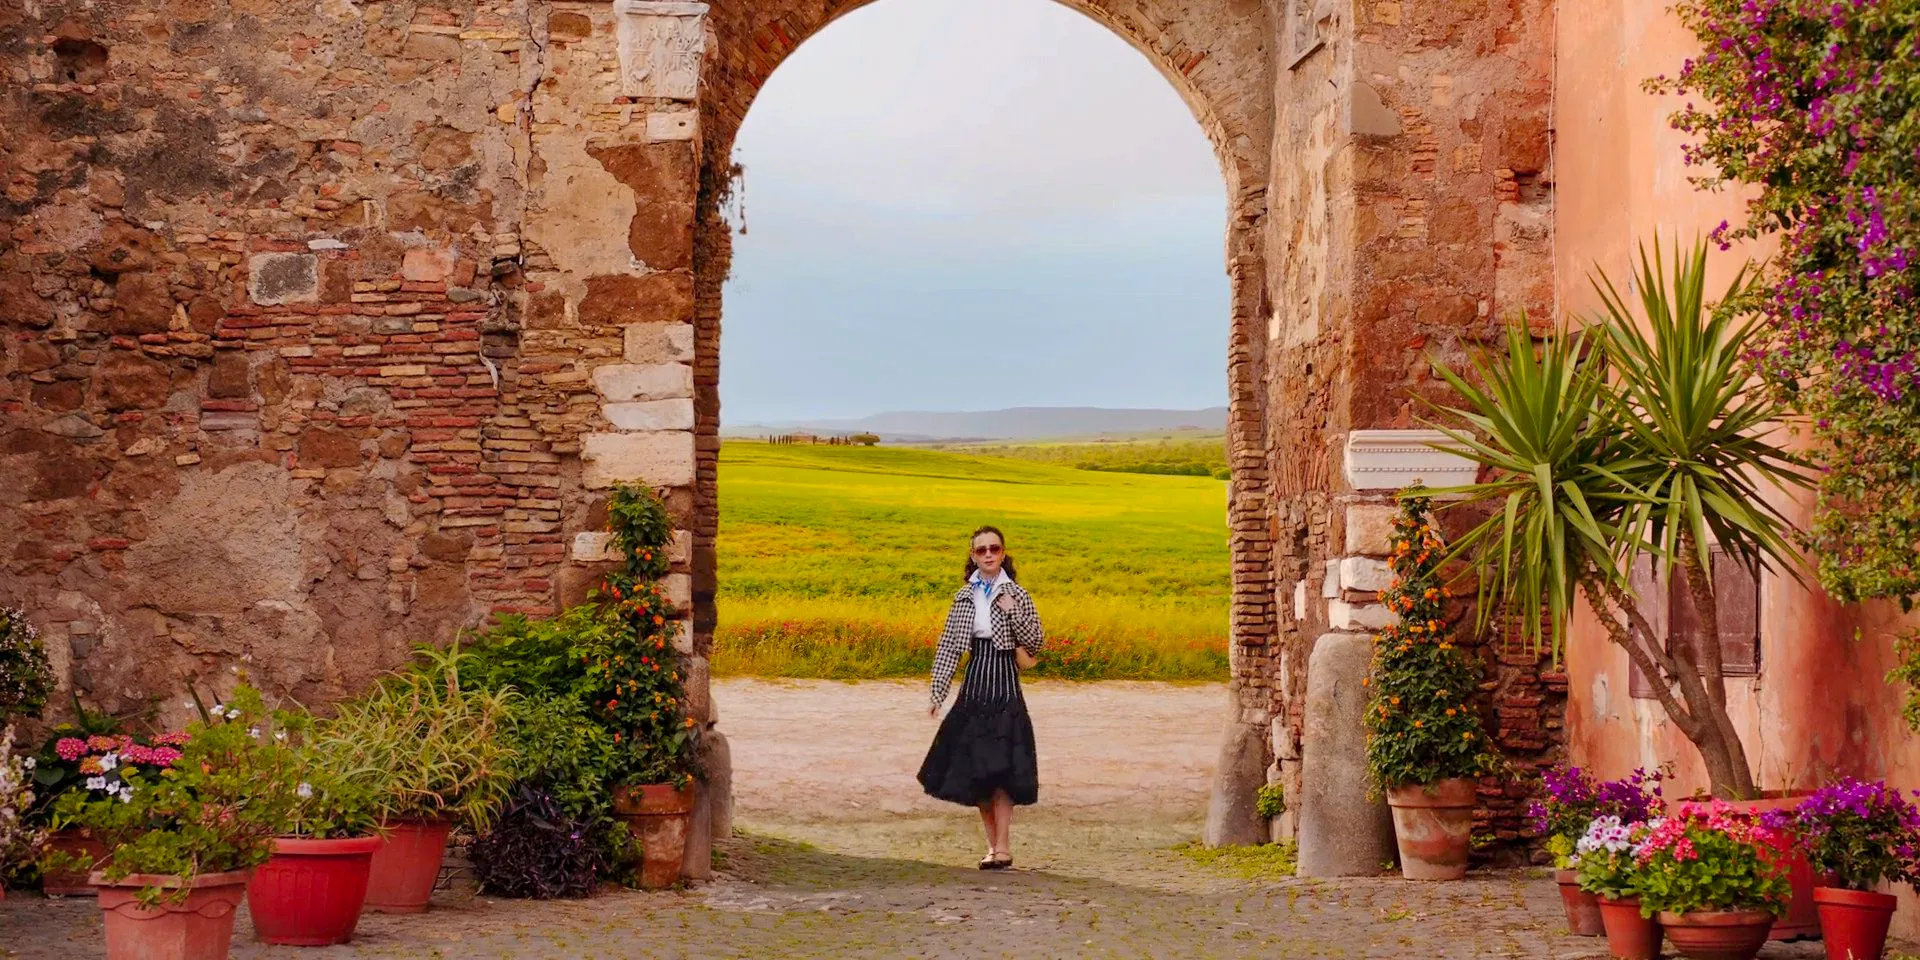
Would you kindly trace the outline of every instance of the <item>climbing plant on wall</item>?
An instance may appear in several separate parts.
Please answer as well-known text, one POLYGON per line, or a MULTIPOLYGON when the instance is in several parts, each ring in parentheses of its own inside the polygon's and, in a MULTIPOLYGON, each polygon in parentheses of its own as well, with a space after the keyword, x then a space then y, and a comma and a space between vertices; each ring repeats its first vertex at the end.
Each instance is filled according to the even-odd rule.
POLYGON ((695 749, 699 723, 687 713, 684 663, 673 642, 682 626, 659 579, 669 570, 668 547, 673 527, 660 497, 645 486, 617 485, 608 499, 609 525, 615 547, 623 554, 623 565, 607 575, 596 597, 616 615, 622 628, 615 644, 585 663, 592 687, 598 691, 593 705, 631 745, 633 760, 628 783, 685 783, 696 771, 695 749))
POLYGON ((1909 610, 1920 593, 1920 325, 1915 273, 1920 267, 1920 26, 1920 0, 1681 0, 1674 9, 1701 41, 1703 51, 1676 74, 1647 81, 1648 89, 1690 98, 1671 122, 1696 138, 1684 156, 1707 188, 1736 182, 1754 187, 1744 225, 1721 224, 1714 235, 1724 246, 1735 240, 1776 234, 1781 249, 1762 282, 1729 308, 1759 312, 1770 331, 1755 366, 1805 415, 1823 444, 1819 509, 1806 539, 1824 587, 1843 601, 1890 597, 1909 610))

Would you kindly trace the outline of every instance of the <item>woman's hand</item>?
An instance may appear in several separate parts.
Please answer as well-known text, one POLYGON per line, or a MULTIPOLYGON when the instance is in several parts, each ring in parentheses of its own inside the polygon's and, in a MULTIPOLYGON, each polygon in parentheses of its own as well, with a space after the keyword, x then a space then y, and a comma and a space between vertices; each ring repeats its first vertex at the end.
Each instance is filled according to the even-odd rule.
POLYGON ((996 605, 1000 611, 1010 614, 1014 612, 1016 608, 1013 598, 1009 595, 1003 594, 996 600, 996 605))

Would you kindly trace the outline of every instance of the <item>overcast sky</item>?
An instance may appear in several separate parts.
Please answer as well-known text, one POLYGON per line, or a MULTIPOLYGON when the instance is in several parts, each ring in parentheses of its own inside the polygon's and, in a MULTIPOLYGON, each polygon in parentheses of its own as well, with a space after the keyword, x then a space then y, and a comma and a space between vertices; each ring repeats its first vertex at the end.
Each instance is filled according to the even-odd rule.
POLYGON ((1103 27, 1048 0, 881 0, 827 27, 779 67, 747 115, 734 158, 744 165, 744 236, 737 237, 723 323, 722 382, 724 419, 729 423, 863 415, 890 410, 982 410, 1025 404, 1195 408, 1224 404, 1228 289, 1223 268, 1224 190, 1215 158, 1187 107, 1145 58, 1103 27))

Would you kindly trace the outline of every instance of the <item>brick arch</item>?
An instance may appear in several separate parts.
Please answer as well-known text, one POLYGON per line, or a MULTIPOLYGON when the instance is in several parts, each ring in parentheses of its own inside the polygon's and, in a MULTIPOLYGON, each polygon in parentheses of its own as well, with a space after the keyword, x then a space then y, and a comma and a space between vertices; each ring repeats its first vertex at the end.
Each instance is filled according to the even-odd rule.
MULTIPOLYGON (((1229 513, 1235 603, 1232 624, 1234 677, 1267 669, 1246 657, 1273 633, 1271 564, 1266 536, 1266 444, 1261 367, 1267 299, 1261 239, 1274 114, 1269 39, 1273 34, 1259 0, 1055 0, 1108 28, 1144 55, 1187 103, 1220 162, 1228 203, 1224 264, 1231 286, 1226 363, 1230 401, 1229 450, 1234 476, 1229 513)), ((710 649, 715 621, 719 393, 722 290, 731 266, 731 228, 719 211, 733 181, 732 146, 749 109, 767 80, 796 49, 840 17, 878 0, 714 0, 707 21, 711 39, 700 86, 701 174, 693 269, 696 328, 695 362, 696 504, 693 556, 694 630, 698 649, 710 649)), ((1247 702, 1244 709, 1265 719, 1271 705, 1247 702)))

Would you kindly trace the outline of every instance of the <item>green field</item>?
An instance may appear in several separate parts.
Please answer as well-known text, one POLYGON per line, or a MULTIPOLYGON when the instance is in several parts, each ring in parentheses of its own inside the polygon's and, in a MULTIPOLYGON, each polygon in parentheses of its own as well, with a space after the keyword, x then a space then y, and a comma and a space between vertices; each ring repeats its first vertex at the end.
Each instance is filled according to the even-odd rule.
POLYGON ((797 676, 850 679, 923 674, 929 667, 944 611, 960 580, 970 530, 985 522, 1004 529, 1023 584, 1033 593, 1050 639, 1038 675, 1090 679, 1225 680, 1230 583, 1224 482, 1205 478, 1098 472, 1047 463, 928 450, 727 443, 722 448, 720 469, 719 628, 712 668, 719 675, 797 676))

